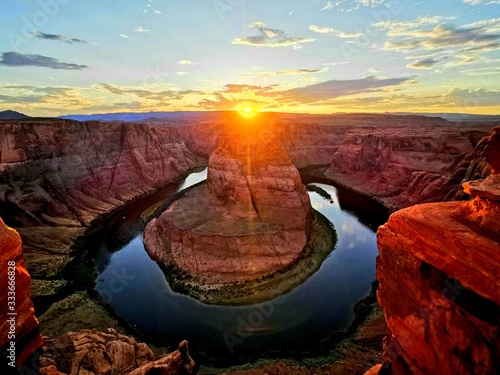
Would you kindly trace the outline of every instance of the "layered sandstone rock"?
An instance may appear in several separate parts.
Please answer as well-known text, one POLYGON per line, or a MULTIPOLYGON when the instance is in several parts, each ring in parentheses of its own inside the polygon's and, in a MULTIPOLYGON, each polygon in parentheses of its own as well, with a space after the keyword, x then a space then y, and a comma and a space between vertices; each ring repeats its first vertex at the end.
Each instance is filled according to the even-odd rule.
POLYGON ((25 361, 31 352, 40 346, 41 340, 38 331, 38 321, 34 314, 34 310, 30 295, 30 276, 26 268, 22 252, 20 236, 16 231, 7 227, 0 217, 0 263, 2 270, 0 277, 0 309, 2 317, 0 324, 0 343, 2 354, 2 360, 9 358, 7 362, 19 365, 25 361))
POLYGON ((310 217, 310 204, 308 195, 297 170, 266 122, 270 120, 263 116, 262 123, 237 121, 229 135, 222 139, 210 158, 207 184, 195 188, 188 192, 159 217, 148 224, 144 236, 146 248, 151 257, 166 267, 173 266, 198 279, 201 284, 228 284, 256 279, 271 274, 292 264, 300 255, 306 244, 310 217))
POLYGON ((414 204, 452 199, 456 194, 462 180, 480 178, 489 173, 489 167, 481 159, 484 143, 479 142, 480 137, 487 134, 485 129, 447 126, 416 126, 410 124, 406 126, 389 126, 369 128, 362 127, 349 131, 332 159, 331 164, 325 175, 335 181, 376 198, 390 208, 395 209, 409 206, 414 204), (469 170, 470 164, 476 164, 473 169, 469 170), (474 149, 477 143, 478 150, 474 149))
MULTIPOLYGON (((417 205, 393 214, 388 223, 379 229, 378 236, 380 255, 377 265, 377 277, 380 282, 378 298, 386 317, 388 329, 384 354, 387 364, 391 363, 393 374, 491 374, 500 372, 500 321, 500 282, 497 275, 500 265, 500 197, 498 174, 494 174, 482 181, 476 181, 464 184, 465 191, 474 196, 472 201, 417 205)), ((498 169, 498 140, 500 128, 496 128, 487 146, 486 155, 495 173, 498 169)))
POLYGON ((49 119, 6 122, 0 123, 0 201, 2 205, 2 215, 16 226, 87 226, 94 220, 133 199, 156 190, 182 175, 195 165, 195 161, 173 128, 140 124, 122 123, 79 122, 66 120, 49 119))
POLYGON ((134 375, 157 374, 187 375, 195 373, 195 363, 189 355, 187 341, 181 342, 178 350, 155 361, 153 353, 146 344, 137 342, 132 338, 119 334, 111 328, 104 332, 89 330, 85 330, 78 332, 70 332, 51 340, 47 339, 44 343, 44 353, 40 360, 40 374, 45 375, 72 375, 85 374, 89 375, 124 374, 134 375))

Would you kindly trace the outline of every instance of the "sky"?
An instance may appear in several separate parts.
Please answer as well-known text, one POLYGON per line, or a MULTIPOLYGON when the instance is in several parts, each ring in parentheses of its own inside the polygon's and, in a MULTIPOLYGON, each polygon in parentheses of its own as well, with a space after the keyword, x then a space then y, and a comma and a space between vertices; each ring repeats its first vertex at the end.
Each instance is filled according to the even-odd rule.
POLYGON ((12 109, 34 116, 120 112, 226 110, 249 106, 257 110, 308 113, 366 112, 411 112, 500 114, 500 0, 442 0, 438 1, 400 0, 104 0, 2 0, 0 6, 0 110, 12 109))

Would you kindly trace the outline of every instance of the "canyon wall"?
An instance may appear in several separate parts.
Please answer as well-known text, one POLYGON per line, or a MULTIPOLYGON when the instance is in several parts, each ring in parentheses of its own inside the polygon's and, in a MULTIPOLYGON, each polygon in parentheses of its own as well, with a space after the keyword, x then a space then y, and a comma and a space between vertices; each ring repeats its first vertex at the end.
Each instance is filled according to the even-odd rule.
MULTIPOLYGON (((22 252, 20 236, 14 229, 8 228, 0 217, 0 263, 1 267, 0 282, 0 311, 2 318, 0 322, 0 343, 2 360, 13 365, 23 363, 31 353, 41 345, 41 340, 38 330, 39 323, 34 314, 34 310, 30 295, 30 276, 27 270, 22 252)), ((6 362, 1 365, 6 366, 6 362)))
MULTIPOLYGON (((316 171, 315 176, 375 198, 394 211, 418 203, 458 199, 462 197, 461 182, 485 177, 491 172, 484 158, 485 138, 491 133, 491 125, 482 123, 454 123, 441 119, 422 116, 368 115, 340 115, 322 116, 281 114, 276 116, 275 130, 297 168, 324 167, 324 172, 316 171)), ((227 133, 223 117, 179 128, 179 132, 188 147, 194 152, 206 158, 216 147, 220 137, 227 133)))
POLYGON ((64 226, 69 227, 88 226, 93 220, 142 195, 150 193, 176 179, 194 166, 196 161, 173 128, 140 124, 122 123, 80 122, 65 120, 48 119, 0 123, 0 201, 2 209, 1 215, 13 226, 64 226))
POLYGON ((499 126, 487 142, 485 156, 493 172, 487 179, 463 183, 465 192, 473 196, 473 200, 466 202, 451 202, 416 205, 393 214, 386 225, 379 228, 378 237, 380 256, 377 263, 377 277, 380 282, 378 299, 386 317, 388 332, 384 345, 384 369, 391 367, 393 375, 408 374, 489 374, 500 373, 500 281, 497 276, 500 265, 500 137, 499 126))

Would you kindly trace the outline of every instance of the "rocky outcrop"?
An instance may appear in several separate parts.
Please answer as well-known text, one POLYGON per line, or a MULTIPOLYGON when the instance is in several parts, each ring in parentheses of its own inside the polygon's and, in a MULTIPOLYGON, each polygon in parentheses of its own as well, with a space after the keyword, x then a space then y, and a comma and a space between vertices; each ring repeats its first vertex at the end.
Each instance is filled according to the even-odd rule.
POLYGON ((288 155, 274 135, 268 117, 261 116, 259 122, 247 122, 237 121, 232 131, 220 141, 218 146, 210 157, 207 183, 191 190, 167 209, 162 215, 148 224, 144 234, 144 242, 151 257, 167 268, 173 266, 199 280, 200 285, 222 285, 247 281, 270 275, 291 265, 301 254, 307 242, 310 217, 310 206, 309 197, 298 172, 288 155))
POLYGON ((195 363, 189 355, 187 341, 181 342, 178 350, 165 356, 159 360, 154 360, 154 354, 145 343, 137 343, 134 339, 118 333, 114 329, 109 329, 104 332, 89 330, 85 330, 78 332, 70 332, 54 339, 45 338, 44 347, 44 353, 40 359, 40 374, 45 375, 72 375, 85 374, 89 375, 124 374, 135 375, 158 374, 187 375, 195 373, 195 363))
POLYGON ((486 134, 486 129, 445 126, 437 127, 408 125, 408 126, 361 127, 348 132, 338 150, 333 156, 330 168, 325 172, 326 176, 339 183, 376 198, 393 210, 415 204, 453 199, 457 195, 461 182, 465 179, 482 178, 489 173, 489 169, 483 158, 484 142, 480 143, 477 139, 486 134))
POLYGON ((500 372, 500 282, 497 275, 500 265, 500 199, 498 167, 499 138, 500 128, 495 128, 495 132, 488 142, 486 156, 494 173, 485 180, 465 183, 464 190, 475 198, 467 202, 455 202, 417 205, 397 212, 391 216, 389 222, 379 229, 378 234, 380 256, 377 265, 377 277, 380 282, 378 297, 386 318, 388 329, 385 345, 384 357, 386 364, 392 366, 392 374, 491 374, 500 372))
POLYGON ((0 263, 2 270, 0 277, 0 308, 2 319, 0 323, 0 342, 2 359, 7 361, 11 366, 18 365, 24 362, 31 353, 40 346, 41 341, 38 329, 39 323, 34 314, 34 310, 30 295, 30 276, 26 268, 22 252, 20 236, 16 231, 6 226, 0 217, 0 263))
POLYGON ((196 163, 173 128, 140 124, 84 122, 51 119, 47 120, 6 122, 1 123, 0 144, 0 200, 3 209, 2 216, 17 226, 87 226, 95 219, 142 195, 152 192, 184 174, 196 163))

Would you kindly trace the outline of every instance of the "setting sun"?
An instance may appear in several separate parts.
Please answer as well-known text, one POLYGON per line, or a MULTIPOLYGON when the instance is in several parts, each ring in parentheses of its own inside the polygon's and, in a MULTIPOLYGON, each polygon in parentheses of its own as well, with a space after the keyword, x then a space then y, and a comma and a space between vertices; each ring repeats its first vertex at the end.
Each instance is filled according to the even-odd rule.
POLYGON ((242 105, 238 107, 237 110, 242 117, 246 117, 244 118, 250 119, 256 116, 258 112, 257 109, 249 105, 242 105))

